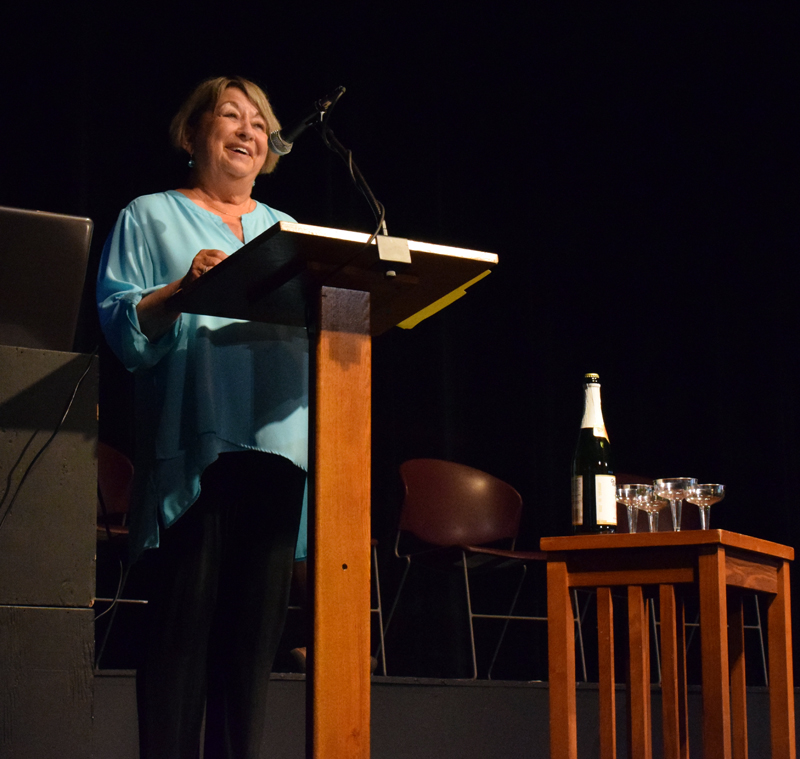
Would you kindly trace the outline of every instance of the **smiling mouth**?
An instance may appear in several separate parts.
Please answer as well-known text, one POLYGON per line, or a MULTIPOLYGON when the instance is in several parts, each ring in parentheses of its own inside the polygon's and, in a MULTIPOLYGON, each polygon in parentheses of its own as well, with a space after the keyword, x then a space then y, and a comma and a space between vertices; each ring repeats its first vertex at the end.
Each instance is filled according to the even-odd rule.
POLYGON ((231 147, 230 150, 239 154, 241 154, 249 157, 249 153, 246 149, 239 147, 231 147))

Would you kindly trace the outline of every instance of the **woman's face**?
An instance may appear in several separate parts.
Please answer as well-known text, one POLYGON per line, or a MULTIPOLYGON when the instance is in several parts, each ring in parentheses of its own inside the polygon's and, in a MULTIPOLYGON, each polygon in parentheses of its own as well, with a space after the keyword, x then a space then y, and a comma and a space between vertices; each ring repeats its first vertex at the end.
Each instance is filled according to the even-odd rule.
POLYGON ((204 113, 194 134, 187 140, 186 149, 193 155, 198 171, 211 176, 219 174, 236 179, 255 177, 260 171, 267 157, 268 145, 267 124, 256 107, 243 91, 236 87, 228 87, 223 93, 213 111, 204 113))

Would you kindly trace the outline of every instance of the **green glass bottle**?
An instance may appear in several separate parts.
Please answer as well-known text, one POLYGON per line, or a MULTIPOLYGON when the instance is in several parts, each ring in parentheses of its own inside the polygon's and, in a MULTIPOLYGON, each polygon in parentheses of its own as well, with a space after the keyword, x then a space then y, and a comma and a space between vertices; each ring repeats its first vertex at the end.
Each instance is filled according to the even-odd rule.
POLYGON ((613 533, 616 529, 616 483, 611 462, 610 444, 602 416, 599 375, 590 373, 585 375, 584 388, 585 397, 583 418, 572 466, 572 521, 574 534, 613 533))

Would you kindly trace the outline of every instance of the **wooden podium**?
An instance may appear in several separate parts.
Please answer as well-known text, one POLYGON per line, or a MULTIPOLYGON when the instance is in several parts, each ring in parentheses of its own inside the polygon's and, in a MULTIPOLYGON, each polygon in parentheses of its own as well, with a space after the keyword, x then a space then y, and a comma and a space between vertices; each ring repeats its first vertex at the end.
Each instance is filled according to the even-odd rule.
POLYGON ((313 617, 313 642, 309 649, 307 692, 307 756, 316 759, 368 759, 370 751, 370 574, 371 338, 397 325, 409 327, 463 295, 466 287, 485 276, 497 262, 497 255, 385 237, 368 244, 368 234, 281 222, 260 235, 175 297, 175 307, 187 312, 308 327, 312 343, 309 517, 310 531, 310 598, 313 617))

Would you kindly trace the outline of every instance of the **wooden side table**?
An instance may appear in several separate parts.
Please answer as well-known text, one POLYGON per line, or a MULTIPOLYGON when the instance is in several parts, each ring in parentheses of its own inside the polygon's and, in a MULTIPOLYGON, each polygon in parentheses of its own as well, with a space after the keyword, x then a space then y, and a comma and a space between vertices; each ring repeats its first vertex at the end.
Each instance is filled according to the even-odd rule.
POLYGON ((551 759, 577 759, 577 740, 573 614, 570 599, 571 588, 597 588, 600 695, 600 758, 616 757, 614 658, 612 588, 627 588, 630 680, 628 696, 630 735, 629 756, 646 759, 652 757, 648 628, 642 586, 658 586, 661 613, 662 713, 665 758, 682 759, 689 756, 683 608, 676 603, 675 586, 694 585, 700 600, 704 756, 715 759, 744 759, 748 756, 742 603, 728 589, 756 590, 767 595, 771 742, 773 759, 796 759, 790 604, 789 562, 795 557, 790 547, 722 530, 689 531, 542 538, 541 550, 547 552, 551 759))

